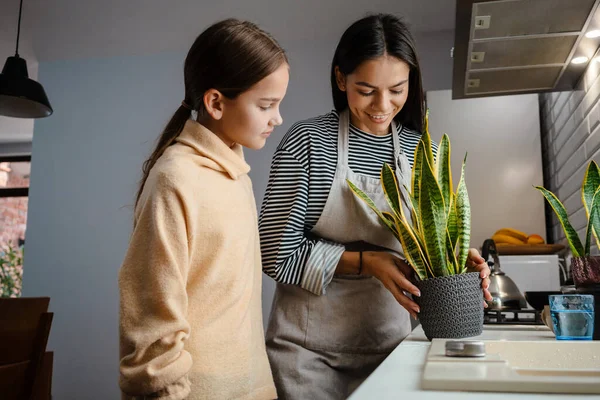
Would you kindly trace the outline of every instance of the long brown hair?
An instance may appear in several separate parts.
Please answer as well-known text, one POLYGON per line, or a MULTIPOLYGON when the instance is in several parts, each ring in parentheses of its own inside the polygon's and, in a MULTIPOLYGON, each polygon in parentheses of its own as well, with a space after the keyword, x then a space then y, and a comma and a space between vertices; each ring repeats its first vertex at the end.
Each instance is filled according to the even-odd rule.
POLYGON ((184 76, 185 92, 184 103, 177 109, 164 129, 151 156, 144 162, 142 170, 143 174, 136 197, 136 205, 138 203, 150 171, 168 147, 174 144, 194 109, 202 116, 204 109, 203 96, 208 89, 216 89, 229 99, 233 99, 272 73, 283 64, 288 62, 285 52, 273 37, 251 22, 234 19, 226 19, 212 25, 198 36, 186 56, 184 67, 184 76))
POLYGON ((419 132, 423 132, 423 125, 425 114, 425 104, 420 67, 412 34, 406 24, 398 17, 388 14, 378 14, 366 17, 355 22, 344 32, 336 49, 331 68, 331 78, 332 95, 335 109, 340 112, 348 108, 347 94, 338 88, 335 73, 336 65, 344 75, 351 74, 362 62, 378 58, 387 54, 407 63, 410 67, 408 97, 404 106, 395 118, 396 122, 419 132))

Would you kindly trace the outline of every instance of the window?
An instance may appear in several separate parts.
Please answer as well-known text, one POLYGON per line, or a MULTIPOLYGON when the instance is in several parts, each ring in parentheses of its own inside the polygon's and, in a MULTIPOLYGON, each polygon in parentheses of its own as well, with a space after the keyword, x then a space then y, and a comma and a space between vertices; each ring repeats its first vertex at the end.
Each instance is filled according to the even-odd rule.
POLYGON ((22 156, 0 156, 0 297, 18 297, 21 291, 23 250, 25 242, 31 158, 30 154, 22 156))

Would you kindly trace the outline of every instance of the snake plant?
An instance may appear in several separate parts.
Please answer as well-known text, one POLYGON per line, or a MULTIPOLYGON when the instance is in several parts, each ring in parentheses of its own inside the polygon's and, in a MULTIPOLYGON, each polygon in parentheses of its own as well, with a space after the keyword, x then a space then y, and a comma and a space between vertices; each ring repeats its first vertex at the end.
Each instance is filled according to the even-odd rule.
POLYGON ((469 198, 465 181, 465 172, 466 154, 463 162, 460 179, 455 192, 453 187, 450 161, 451 149, 449 137, 445 133, 440 142, 436 159, 434 159, 431 139, 428 127, 428 116, 426 116, 424 132, 415 150, 410 187, 400 188, 396 175, 388 164, 383 165, 380 176, 389 210, 379 210, 372 200, 349 180, 347 181, 352 191, 372 209, 400 242, 406 258, 420 280, 436 277, 465 273, 469 246, 471 218, 469 198), (403 200, 408 206, 406 211, 402 208, 403 200))
POLYGON ((596 240, 596 242, 600 247, 600 242, 597 237, 600 232, 600 171, 598 166, 595 161, 591 161, 586 170, 583 181, 581 191, 581 196, 588 220, 585 236, 585 243, 582 243, 577 233, 569 221, 567 212, 564 206, 552 192, 540 186, 534 187, 542 193, 555 212, 561 224, 574 257, 586 257, 590 255, 591 240, 592 233, 596 240))

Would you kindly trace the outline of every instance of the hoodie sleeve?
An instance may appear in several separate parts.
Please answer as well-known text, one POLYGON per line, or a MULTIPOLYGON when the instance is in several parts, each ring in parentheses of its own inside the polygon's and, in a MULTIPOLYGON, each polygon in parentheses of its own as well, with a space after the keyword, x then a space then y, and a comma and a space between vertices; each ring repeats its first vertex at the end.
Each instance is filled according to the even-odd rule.
POLYGON ((186 319, 188 303, 186 288, 189 253, 184 202, 172 179, 164 175, 155 177, 151 174, 136 209, 136 221, 126 256, 119 275, 120 303, 120 386, 123 392, 135 398, 154 398, 166 400, 177 400, 186 398, 190 392, 190 384, 187 375, 192 365, 191 355, 185 350, 185 343, 190 334, 190 325, 186 319))

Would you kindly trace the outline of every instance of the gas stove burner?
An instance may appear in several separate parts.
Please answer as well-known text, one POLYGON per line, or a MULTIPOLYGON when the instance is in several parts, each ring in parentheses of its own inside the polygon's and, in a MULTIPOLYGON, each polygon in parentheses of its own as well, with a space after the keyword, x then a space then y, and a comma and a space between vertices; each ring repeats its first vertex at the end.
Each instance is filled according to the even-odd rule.
POLYGON ((541 311, 530 309, 510 309, 490 310, 486 309, 484 312, 484 324, 497 325, 543 325, 543 322, 541 318, 541 311))

